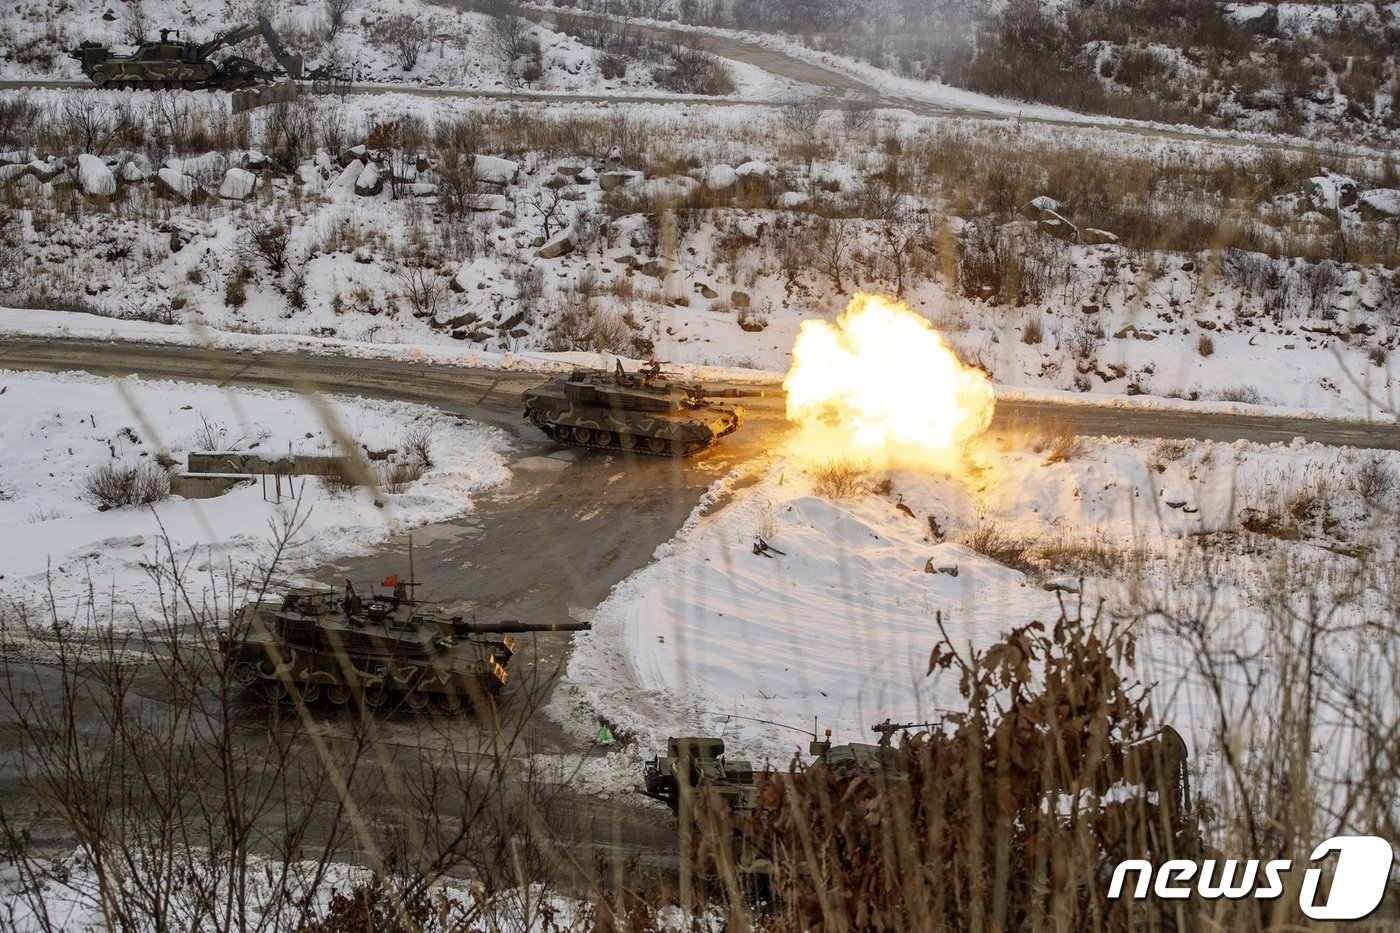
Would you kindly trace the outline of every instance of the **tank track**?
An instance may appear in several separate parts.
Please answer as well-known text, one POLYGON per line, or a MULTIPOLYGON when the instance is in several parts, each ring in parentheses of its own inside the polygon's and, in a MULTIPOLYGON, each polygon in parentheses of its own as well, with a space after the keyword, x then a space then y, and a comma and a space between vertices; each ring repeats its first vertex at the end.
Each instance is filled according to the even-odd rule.
MULTIPOLYGON (((461 706, 454 710, 447 708, 430 695, 427 704, 420 708, 415 708, 407 703, 407 694, 402 691, 390 690, 388 697, 384 702, 376 704, 363 702, 363 691, 352 690, 350 697, 345 703, 337 703, 330 699, 323 686, 319 697, 304 701, 309 706, 322 709, 363 709, 376 713, 407 713, 415 715, 431 715, 454 717, 472 712, 475 704, 469 699, 464 697, 461 706)), ((261 679, 250 690, 266 703, 293 710, 299 701, 290 691, 284 696, 277 696, 270 688, 271 681, 261 679)))
POLYGON ((602 445, 590 440, 586 442, 578 440, 574 433, 575 429, 569 426, 546 421, 542 423, 532 419, 532 423, 546 434, 552 440, 559 445, 580 447, 585 449, 653 456, 671 459, 679 459, 702 452, 713 446, 717 437, 706 444, 695 444, 684 446, 678 450, 668 445, 664 450, 653 450, 647 442, 649 438, 634 435, 639 443, 631 448, 622 448, 620 440, 621 435, 617 435, 611 443, 602 445), (558 428, 567 428, 569 432, 567 436, 561 436, 558 428))
POLYGON ((354 708, 379 713, 405 712, 420 715, 427 713, 444 716, 456 716, 471 712, 475 705, 471 696, 463 695, 461 704, 454 709, 441 702, 435 694, 425 694, 426 702, 422 707, 414 707, 407 701, 411 692, 385 686, 383 700, 376 703, 365 698, 372 687, 346 687, 348 695, 344 702, 338 702, 329 695, 331 685, 315 681, 308 685, 317 688, 311 698, 305 699, 304 687, 309 682, 293 679, 290 686, 277 677, 268 675, 254 667, 254 679, 245 684, 246 673, 242 678, 235 669, 234 683, 245 686, 248 691, 266 702, 286 708, 295 708, 298 702, 325 709, 354 708))

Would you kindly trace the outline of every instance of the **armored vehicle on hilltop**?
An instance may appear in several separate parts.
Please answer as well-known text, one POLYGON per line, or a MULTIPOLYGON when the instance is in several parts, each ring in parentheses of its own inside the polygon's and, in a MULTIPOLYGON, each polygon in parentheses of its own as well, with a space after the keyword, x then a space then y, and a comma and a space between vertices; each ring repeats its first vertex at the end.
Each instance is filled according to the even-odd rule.
POLYGON ((280 601, 251 601, 235 614, 232 628, 221 635, 221 648, 232 664, 232 680, 276 703, 300 701, 346 705, 353 700, 370 710, 398 709, 459 713, 496 695, 507 682, 509 662, 516 648, 511 633, 586 629, 586 624, 478 623, 436 612, 423 611, 395 575, 382 584, 392 592, 360 597, 348 580, 343 594, 327 587, 290 588, 280 601))
POLYGON ((225 32, 204 43, 172 39, 178 32, 162 28, 159 41, 143 41, 132 54, 114 55, 108 47, 96 42, 86 41, 70 52, 70 56, 80 62, 83 72, 99 87, 113 89, 142 89, 235 90, 269 82, 281 76, 244 57, 234 55, 216 62, 212 57, 219 50, 261 35, 288 79, 303 78, 303 58, 286 51, 266 17, 257 22, 225 32))
POLYGON ((560 444, 678 457, 696 454, 712 446, 718 438, 737 430, 743 424, 743 408, 711 403, 710 398, 764 397, 775 393, 755 390, 713 389, 666 379, 655 360, 635 373, 625 371, 619 359, 614 371, 581 369, 524 392, 525 417, 560 444))

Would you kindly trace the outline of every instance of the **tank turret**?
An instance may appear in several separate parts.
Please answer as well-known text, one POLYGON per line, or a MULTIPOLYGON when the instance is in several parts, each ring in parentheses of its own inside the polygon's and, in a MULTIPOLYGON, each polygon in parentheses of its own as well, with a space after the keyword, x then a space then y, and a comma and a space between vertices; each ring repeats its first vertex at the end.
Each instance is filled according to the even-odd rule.
POLYGON ((348 580, 342 593, 328 587, 301 587, 288 590, 279 601, 251 601, 235 614, 231 628, 221 636, 221 647, 232 663, 232 680, 275 702, 326 702, 342 706, 354 701, 371 710, 402 708, 412 711, 460 712, 495 695, 507 683, 509 662, 516 650, 511 633, 586 629, 585 623, 479 623, 423 609, 407 592, 411 585, 394 576, 383 582, 387 592, 360 596, 348 580))
POLYGON ((766 397, 777 392, 729 388, 719 389, 669 379, 654 360, 634 373, 626 371, 619 359, 613 371, 580 369, 522 393, 526 418, 559 443, 666 456, 689 456, 709 448, 717 439, 738 429, 743 423, 744 409, 710 402, 714 398, 766 397))

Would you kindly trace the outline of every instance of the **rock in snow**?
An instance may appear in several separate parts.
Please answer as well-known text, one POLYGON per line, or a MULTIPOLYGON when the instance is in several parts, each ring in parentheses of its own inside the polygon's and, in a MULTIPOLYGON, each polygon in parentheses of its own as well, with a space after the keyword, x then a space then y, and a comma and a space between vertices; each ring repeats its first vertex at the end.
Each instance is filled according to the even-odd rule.
POLYGON ((1362 215, 1375 218, 1400 216, 1400 189, 1390 188, 1381 188, 1366 191, 1359 196, 1359 205, 1362 215))
POLYGON ((231 200, 246 200, 252 193, 254 189, 256 178, 252 173, 244 169, 232 168, 227 171, 217 194, 219 198, 231 200))
POLYGON ((601 174, 598 180, 601 189, 606 192, 641 179, 641 173, 630 171, 609 171, 601 174))
POLYGON ((80 188, 85 195, 110 197, 116 193, 117 185, 115 176, 102 160, 95 156, 85 153, 78 156, 78 175, 80 188))
POLYGON ((187 202, 193 196, 195 185, 193 179, 186 175, 177 168, 166 167, 159 170, 156 177, 156 185, 159 191, 168 196, 187 202))
POLYGON ((738 177, 733 167, 721 163, 711 167, 705 180, 706 187, 712 191, 726 191, 733 188, 738 177))
POLYGON ((476 180, 502 186, 515 183, 520 170, 518 163, 506 159, 488 156, 476 155, 474 164, 476 180))
POLYGON ((567 229, 542 245, 536 254, 541 258, 550 259, 564 255, 572 251, 574 247, 571 237, 571 230, 567 229))
POLYGON ((355 194, 362 196, 376 196, 383 190, 383 178, 377 166, 373 162, 366 164, 358 176, 354 186, 355 194))

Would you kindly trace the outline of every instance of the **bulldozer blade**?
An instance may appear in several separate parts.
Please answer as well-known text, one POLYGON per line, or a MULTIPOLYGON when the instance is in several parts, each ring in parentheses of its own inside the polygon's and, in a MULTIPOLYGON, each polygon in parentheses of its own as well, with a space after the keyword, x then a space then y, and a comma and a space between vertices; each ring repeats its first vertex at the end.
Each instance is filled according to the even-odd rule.
POLYGON ((302 88, 297 82, 288 80, 261 87, 244 89, 233 92, 232 99, 232 111, 236 114, 272 104, 295 101, 301 96, 302 88))

